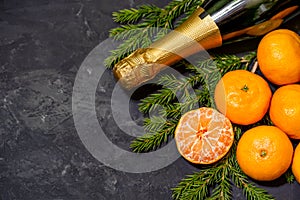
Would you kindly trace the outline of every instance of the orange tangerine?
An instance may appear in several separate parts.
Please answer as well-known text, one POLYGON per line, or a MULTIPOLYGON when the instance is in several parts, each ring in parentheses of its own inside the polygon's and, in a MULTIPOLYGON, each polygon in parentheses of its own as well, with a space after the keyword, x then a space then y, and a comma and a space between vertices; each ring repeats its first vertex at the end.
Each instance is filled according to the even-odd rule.
POLYGON ((269 110, 271 120, 275 125, 283 131, 291 138, 300 139, 300 128, 299 124, 300 122, 300 84, 292 84, 290 85, 286 85, 281 87, 275 91, 272 98, 270 108, 270 112, 269 110))
POLYGON ((300 81, 300 38, 297 33, 287 29, 280 29, 271 32, 264 36, 260 42, 257 51, 257 58, 259 65, 260 69, 266 78, 271 82, 278 85, 283 85, 288 84, 295 83, 300 81))
POLYGON ((290 166, 292 161, 293 153, 293 148, 292 144, 290 140, 285 133, 278 128, 274 126, 260 126, 250 129, 243 134, 238 143, 236 154, 238 163, 243 172, 250 177, 256 180, 263 181, 270 181, 276 179, 282 175, 290 166))
POLYGON ((270 88, 268 84, 263 78, 258 75, 245 70, 236 70, 228 72, 224 75, 217 85, 215 89, 215 102, 217 107, 219 111, 225 115, 234 123, 243 125, 247 125, 252 124, 262 119, 265 114, 268 110, 272 94, 270 88))

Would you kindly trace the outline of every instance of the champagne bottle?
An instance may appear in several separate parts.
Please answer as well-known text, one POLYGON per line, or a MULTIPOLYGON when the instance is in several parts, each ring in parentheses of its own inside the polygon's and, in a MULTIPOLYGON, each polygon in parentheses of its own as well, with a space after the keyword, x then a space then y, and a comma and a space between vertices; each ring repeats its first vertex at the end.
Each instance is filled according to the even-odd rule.
POLYGON ((244 34, 256 36, 262 35, 278 27, 282 22, 284 17, 291 12, 298 9, 298 5, 287 8, 290 9, 274 16, 274 12, 277 12, 297 2, 292 0, 236 0, 232 1, 224 0, 218 1, 212 5, 213 0, 208 0, 204 6, 199 8, 181 25, 160 39, 156 41, 146 48, 142 48, 138 49, 116 64, 113 69, 114 75, 125 89, 131 89, 138 86, 142 83, 151 79, 163 69, 201 50, 214 48, 222 45, 223 41, 237 37, 244 34))

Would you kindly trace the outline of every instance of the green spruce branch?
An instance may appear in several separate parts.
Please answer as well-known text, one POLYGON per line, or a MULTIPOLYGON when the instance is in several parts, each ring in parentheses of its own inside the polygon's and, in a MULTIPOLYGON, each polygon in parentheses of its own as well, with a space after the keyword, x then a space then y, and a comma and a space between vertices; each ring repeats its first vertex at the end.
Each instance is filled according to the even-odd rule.
POLYGON ((286 182, 290 184, 291 184, 295 181, 295 177, 292 172, 291 168, 289 168, 287 172, 283 175, 285 175, 286 182))
POLYGON ((254 183, 250 182, 249 181, 247 176, 242 172, 238 166, 236 166, 231 168, 231 178, 233 182, 237 187, 242 189, 244 194, 248 200, 270 200, 275 199, 272 195, 268 194, 267 191, 255 185, 254 183))
POLYGON ((152 94, 146 98, 142 99, 140 104, 139 105, 139 109, 142 113, 146 113, 150 112, 155 109, 158 105, 169 105, 169 104, 174 102, 179 95, 179 93, 183 93, 181 95, 181 99, 177 99, 180 100, 187 100, 186 98, 190 97, 189 93, 189 89, 196 85, 198 83, 199 83, 203 82, 203 78, 199 75, 191 76, 188 78, 183 78, 179 79, 173 75, 163 75, 165 76, 161 76, 157 83, 163 86, 162 90, 161 88, 157 93, 152 94))
POLYGON ((168 141, 169 137, 172 137, 176 127, 177 123, 174 121, 170 120, 166 120, 162 118, 160 119, 159 120, 158 116, 153 124, 153 118, 150 123, 147 125, 146 123, 146 126, 148 126, 149 133, 137 138, 131 143, 130 148, 131 148, 133 152, 142 152, 154 150, 162 145, 168 141), (150 130, 149 126, 150 127, 154 128, 150 130), (158 130, 154 132, 151 131, 154 130, 158 130))
MULTIPOLYGON (((215 180, 215 175, 214 170, 208 170, 204 169, 191 175, 189 175, 178 184, 177 187, 172 189, 173 193, 172 198, 176 200, 183 199, 205 199, 208 197, 209 193, 209 187, 215 184, 214 182, 215 180)), ((207 169, 211 169, 212 168, 207 168, 207 169)))

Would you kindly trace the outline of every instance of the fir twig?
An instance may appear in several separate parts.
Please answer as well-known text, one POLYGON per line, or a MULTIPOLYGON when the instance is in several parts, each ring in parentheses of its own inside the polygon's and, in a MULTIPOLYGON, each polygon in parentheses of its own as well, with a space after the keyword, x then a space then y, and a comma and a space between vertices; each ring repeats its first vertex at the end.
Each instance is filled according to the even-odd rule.
POLYGON ((291 168, 289 168, 287 172, 285 174, 285 178, 287 182, 287 183, 291 184, 292 183, 295 181, 295 177, 292 172, 291 168))
POLYGON ((191 175, 187 175, 187 177, 180 182, 176 187, 172 189, 173 193, 172 195, 173 199, 177 200, 182 199, 204 199, 208 197, 209 193, 209 187, 213 185, 216 177, 215 178, 216 173, 215 172, 219 169, 217 168, 206 168, 198 172, 197 172, 191 175))
POLYGON ((158 130, 154 133, 151 132, 135 139, 131 144, 130 147, 134 152, 141 152, 153 150, 159 147, 164 143, 168 141, 169 136, 173 136, 177 123, 173 122, 175 121, 169 121, 171 120, 166 121, 162 119, 161 118, 162 122, 157 122, 156 120, 156 124, 151 123, 151 124, 152 125, 148 124, 149 127, 153 127, 153 130, 158 130), (163 121, 165 123, 162 125, 163 121))
POLYGON ((232 178, 232 179, 234 183, 237 187, 242 188, 243 192, 247 199, 252 200, 271 200, 275 198, 271 195, 267 193, 267 191, 259 187, 258 187, 252 183, 249 182, 247 176, 242 172, 238 166, 236 166, 231 168, 232 178))
POLYGON ((179 79, 173 75, 164 75, 158 80, 158 84, 165 86, 157 92, 152 94, 146 98, 142 100, 140 104, 139 105, 139 110, 144 113, 146 113, 150 112, 155 109, 156 105, 166 105, 172 103, 174 103, 174 100, 180 96, 180 99, 176 99, 181 102, 188 99, 182 99, 184 98, 191 97, 186 93, 188 93, 190 89, 198 83, 203 82, 202 76, 198 75, 192 76, 188 78, 180 79, 179 79))

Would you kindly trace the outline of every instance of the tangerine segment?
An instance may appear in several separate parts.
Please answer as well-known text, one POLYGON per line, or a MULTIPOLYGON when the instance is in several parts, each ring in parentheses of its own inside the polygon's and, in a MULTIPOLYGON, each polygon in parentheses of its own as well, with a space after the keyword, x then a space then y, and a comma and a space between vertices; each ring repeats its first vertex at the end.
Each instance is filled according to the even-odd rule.
POLYGON ((178 151, 184 158, 193 163, 198 164, 209 164, 217 161, 223 157, 229 150, 232 145, 234 139, 234 135, 231 123, 228 118, 227 118, 216 110, 212 108, 203 107, 198 109, 190 111, 184 114, 181 118, 176 128, 175 133, 175 139, 178 151))

